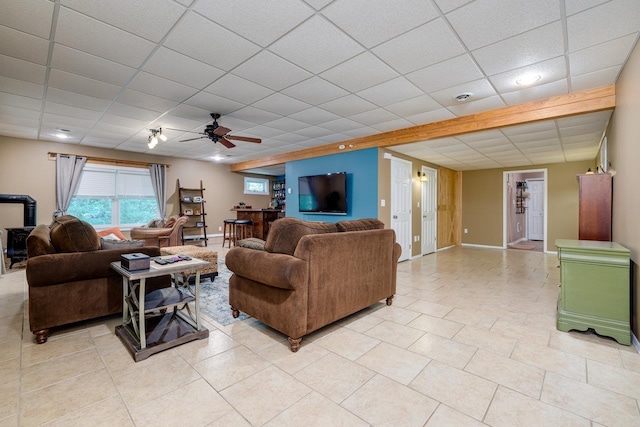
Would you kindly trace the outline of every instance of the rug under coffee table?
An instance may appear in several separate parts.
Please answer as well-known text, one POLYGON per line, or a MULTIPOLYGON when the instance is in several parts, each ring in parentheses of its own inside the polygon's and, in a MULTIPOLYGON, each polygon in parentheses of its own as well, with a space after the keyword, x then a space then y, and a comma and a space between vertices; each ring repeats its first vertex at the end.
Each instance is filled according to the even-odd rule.
MULTIPOLYGON (((161 255, 178 255, 180 254, 195 258, 201 259, 210 263, 210 267, 201 270, 201 280, 208 277, 212 282, 218 274, 218 254, 217 252, 206 247, 202 247, 191 245, 186 245, 182 246, 178 246, 160 247, 161 255)), ((188 270, 184 272, 185 279, 194 280, 196 270, 188 270)))

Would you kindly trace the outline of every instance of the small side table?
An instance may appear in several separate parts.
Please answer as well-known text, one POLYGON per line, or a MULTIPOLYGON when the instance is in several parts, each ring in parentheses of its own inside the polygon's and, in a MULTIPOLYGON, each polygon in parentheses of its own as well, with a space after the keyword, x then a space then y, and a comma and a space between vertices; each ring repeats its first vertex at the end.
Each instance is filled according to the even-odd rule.
MULTIPOLYGON (((207 338, 210 332, 200 324, 199 305, 200 271, 204 268, 209 267, 210 263, 193 257, 190 261, 181 261, 170 264, 160 265, 152 261, 149 269, 130 271, 121 266, 121 262, 112 262, 111 267, 123 277, 123 323, 115 328, 115 333, 121 340, 136 362, 143 360, 154 354, 190 341, 207 338), (164 275, 172 275, 172 286, 145 294, 145 279, 164 275), (195 269, 195 284, 193 293, 188 283, 180 280, 181 273, 195 269), (194 303, 194 311, 188 304, 194 303)), ((173 256, 162 256, 165 260, 173 256)))

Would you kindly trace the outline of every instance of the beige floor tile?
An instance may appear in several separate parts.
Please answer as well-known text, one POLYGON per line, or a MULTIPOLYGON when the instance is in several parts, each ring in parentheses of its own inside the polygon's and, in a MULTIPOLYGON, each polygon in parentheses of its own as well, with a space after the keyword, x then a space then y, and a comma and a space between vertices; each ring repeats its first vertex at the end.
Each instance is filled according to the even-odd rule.
POLYGON ((226 415, 208 424, 207 423, 207 427, 251 427, 250 422, 235 410, 226 415))
POLYGON ((408 385, 417 375, 431 360, 426 357, 384 342, 383 342, 356 360, 357 363, 398 382, 404 385, 408 385))
POLYGON ((636 352, 631 352, 621 351, 620 353, 622 360, 624 368, 632 371, 640 373, 640 354, 636 352))
POLYGON ((0 427, 14 427, 19 426, 19 419, 17 414, 15 414, 4 418, 0 418, 0 427))
POLYGON ((395 295, 393 299, 393 306, 398 307, 405 308, 410 305, 417 301, 415 298, 409 297, 402 295, 395 295))
POLYGON ((462 329, 463 325, 459 323, 424 314, 423 314, 408 324, 408 326, 446 338, 451 338, 462 329))
POLYGON ((454 307, 431 302, 422 300, 418 300, 405 308, 435 317, 441 318, 454 309, 454 307))
POLYGON ((265 426, 278 427, 287 427, 285 426, 297 427, 303 424, 307 427, 317 426, 318 427, 333 426, 356 427, 360 426, 364 427, 370 425, 364 421, 330 400, 315 392, 311 392, 293 405, 265 424, 265 426))
POLYGON ((232 407, 208 384, 202 379, 198 379, 141 406, 131 409, 131 415, 137 427, 150 426, 175 426, 186 424, 185 419, 188 413, 188 425, 205 425, 224 416, 233 411, 232 407))
POLYGON ((194 367, 206 381, 211 384, 218 392, 266 368, 270 365, 267 361, 252 351, 243 346, 239 346, 204 360, 195 364, 194 367))
POLYGON ((311 389, 299 381, 275 367, 270 367, 255 374, 222 391, 221 395, 243 415, 252 425, 260 425, 270 420, 311 392, 311 389))
POLYGON ((83 427, 87 426, 96 427, 122 427, 134 425, 123 401, 119 396, 114 396, 66 415, 50 423, 52 427, 83 427))
POLYGON ((22 367, 27 366, 43 362, 52 359, 77 352, 94 347, 91 337, 87 331, 81 331, 73 334, 55 339, 51 339, 44 344, 37 344, 24 346, 22 358, 22 367))
MULTIPOLYGON (((486 329, 490 329, 494 325, 497 320, 497 315, 483 313, 475 311, 457 308, 453 308, 444 318, 445 319, 464 324, 486 329)), ((476 303, 475 307, 477 307, 476 303)))
POLYGON ((11 416, 18 413, 19 389, 20 385, 18 380, 1 384, 0 385, 0 419, 11 416))
POLYGON ((341 405, 372 425, 381 426, 423 426, 437 407, 437 402, 424 395, 381 375, 376 375, 346 400, 341 405))
POLYGON ((409 386, 414 389, 453 408, 478 420, 482 420, 497 387, 495 383, 436 361, 432 361, 412 382, 409 386))
POLYGON ((166 359, 177 356, 175 349, 170 349, 153 355, 147 359, 139 362, 136 362, 124 346, 122 344, 105 350, 100 351, 101 356, 111 375, 115 377, 125 375, 129 372, 140 370, 148 370, 149 365, 155 365, 160 366, 166 359))
POLYGON ((506 337, 542 346, 546 346, 549 344, 550 336, 550 332, 547 330, 543 330, 504 320, 497 320, 491 328, 491 332, 497 333, 506 337))
POLYGON ((548 404, 542 402, 537 399, 533 399, 517 392, 503 387, 499 387, 491 404, 484 421, 491 426, 500 427, 509 427, 520 426, 524 427, 535 426, 575 426, 590 427, 590 422, 586 419, 548 404))
POLYGON ((20 337, 6 341, 0 341, 0 362, 21 357, 21 353, 22 345, 20 337))
POLYGON ((448 365, 459 369, 463 369, 475 353, 478 348, 427 333, 407 349, 410 351, 424 355, 434 360, 437 360, 448 365))
POLYGON ((405 325, 407 324, 419 316, 421 314, 414 311, 399 307, 391 306, 386 306, 377 311, 371 314, 382 319, 396 323, 405 325))
POLYGON ((552 373, 547 373, 545 379, 540 400, 555 406, 605 425, 618 426, 625 426, 640 425, 640 414, 636 400, 587 384, 583 383, 552 373))
POLYGON ((552 372, 571 378, 577 381, 586 382, 586 361, 583 357, 568 353, 563 352, 552 348, 540 346, 532 343, 518 342, 511 356, 512 359, 552 372))
POLYGON ((20 380, 20 359, 16 357, 17 358, 0 361, 0 385, 13 382, 20 380))
POLYGON ((192 367, 179 356, 173 356, 147 364, 136 369, 132 369, 114 376, 115 383, 127 406, 130 409, 140 406, 201 377, 192 367))
POLYGON ((191 365, 240 345, 239 343, 219 330, 211 330, 208 339, 196 340, 177 347, 176 346, 176 351, 191 365))
POLYGON ((343 322, 338 322, 343 326, 357 332, 363 333, 375 326, 385 321, 378 317, 368 315, 361 317, 352 319, 348 318, 343 322))
POLYGON ((275 343, 287 340, 287 337, 279 332, 269 328, 264 327, 262 328, 246 328, 233 333, 230 335, 234 340, 246 346, 256 352, 262 350, 271 346, 275 343))
POLYGON ((615 366, 622 367, 622 361, 619 350, 601 342, 593 342, 588 340, 589 338, 583 335, 566 333, 567 332, 554 331, 551 335, 549 347, 586 358, 615 366))
POLYGON ((316 391, 335 402, 340 403, 375 375, 375 372, 359 364, 335 354, 331 353, 321 359, 305 368, 293 375, 297 379, 316 391))
POLYGON ((278 343, 260 352, 259 355, 265 359, 289 374, 293 374, 308 366, 328 354, 327 350, 313 343, 306 343, 296 352, 291 352, 288 343, 278 343))
POLYGON ((455 336, 453 339, 458 342, 477 347, 502 356, 509 357, 514 349, 517 340, 505 337, 499 334, 480 328, 469 326, 464 326, 455 336))
POLYGON ((45 387, 70 378, 106 368, 95 348, 89 348, 89 349, 45 361, 38 364, 27 366, 22 371, 22 393, 28 392, 40 388, 45 387))
POLYGON ((401 348, 407 348, 426 333, 424 331, 407 326, 388 321, 384 321, 365 332, 365 334, 379 340, 387 342, 401 348))
POLYGON ((533 366, 480 349, 466 366, 465 371, 469 372, 522 393, 538 400, 541 391, 544 377, 544 370, 533 366))
POLYGON ((63 381, 44 388, 38 389, 21 395, 21 411, 20 422, 21 426, 39 425, 59 418, 65 415, 117 395, 117 391, 106 369, 102 369, 63 381))
POLYGON ((344 328, 336 331, 316 341, 316 344, 326 349, 344 357, 350 360, 355 360, 377 345, 380 341, 379 340, 351 330, 344 328))
POLYGON ((449 427, 453 426, 458 427, 481 427, 486 425, 443 404, 440 404, 434 414, 430 418, 425 427, 449 427))
POLYGON ((587 360, 587 370, 588 384, 621 394, 632 398, 640 400, 640 373, 633 372, 625 369, 616 367, 591 360, 587 360))

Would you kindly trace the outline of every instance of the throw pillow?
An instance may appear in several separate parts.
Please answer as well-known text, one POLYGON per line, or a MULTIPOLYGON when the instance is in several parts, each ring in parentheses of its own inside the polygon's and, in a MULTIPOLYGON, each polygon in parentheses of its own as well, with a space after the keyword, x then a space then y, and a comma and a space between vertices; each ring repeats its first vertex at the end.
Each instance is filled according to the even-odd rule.
POLYGON ((50 234, 51 242, 56 251, 60 253, 80 252, 93 251, 100 249, 100 241, 95 229, 92 225, 73 216, 69 215, 64 215, 53 220, 50 227, 50 234))
POLYGON ((101 249, 119 249, 138 248, 143 247, 145 242, 144 240, 113 240, 101 238, 101 249))
POLYGON ((112 240, 127 240, 127 239, 118 227, 113 227, 111 228, 105 230, 99 231, 98 230, 97 235, 100 237, 104 237, 108 236, 112 234, 116 236, 118 238, 112 240))
POLYGON ((242 247, 251 249, 264 251, 265 249, 265 241, 257 238, 246 238, 248 239, 243 239, 238 242, 238 246, 242 247))

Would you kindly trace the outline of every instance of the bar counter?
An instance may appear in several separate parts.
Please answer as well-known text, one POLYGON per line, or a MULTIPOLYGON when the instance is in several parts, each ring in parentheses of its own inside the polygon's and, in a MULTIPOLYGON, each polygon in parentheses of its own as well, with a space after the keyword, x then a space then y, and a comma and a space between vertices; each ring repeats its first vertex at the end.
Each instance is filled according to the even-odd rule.
POLYGON ((253 237, 259 238, 265 240, 268 234, 270 223, 284 216, 284 210, 280 209, 266 208, 262 209, 246 208, 234 208, 230 211, 235 211, 238 219, 249 219, 253 221, 253 237))

